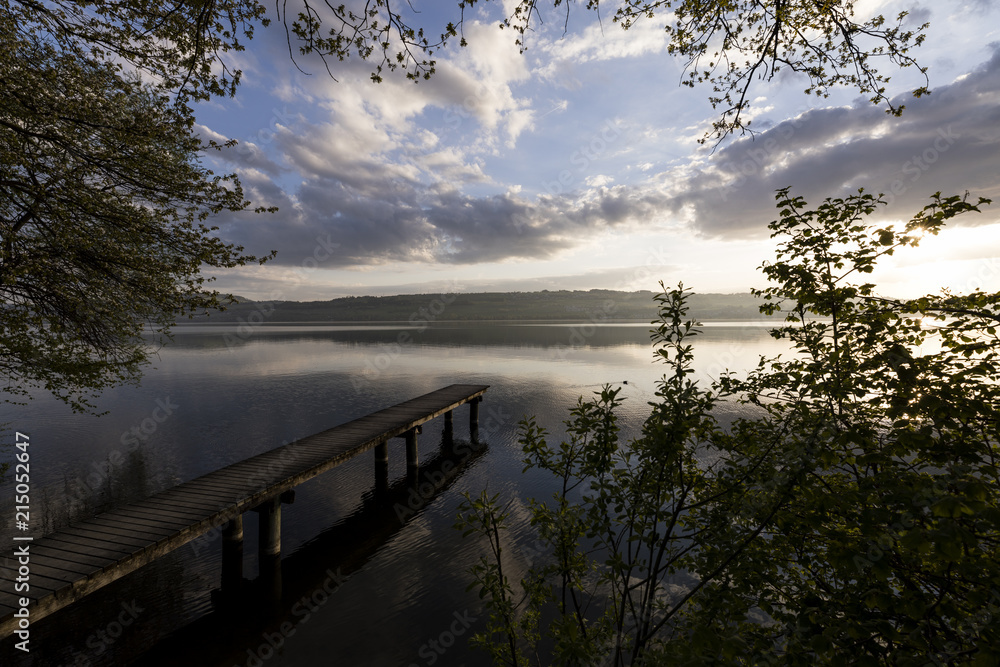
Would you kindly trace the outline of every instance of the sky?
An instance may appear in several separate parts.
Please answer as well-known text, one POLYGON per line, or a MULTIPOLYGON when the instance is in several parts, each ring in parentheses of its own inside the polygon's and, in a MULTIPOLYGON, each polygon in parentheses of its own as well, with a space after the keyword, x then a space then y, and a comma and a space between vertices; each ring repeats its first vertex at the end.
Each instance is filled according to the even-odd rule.
MULTIPOLYGON (((993 197, 995 205, 953 220, 941 234, 895 256, 873 275, 882 294, 905 297, 940 291, 1000 290, 1000 3, 993 0, 926 2, 860 2, 856 6, 857 18, 908 11, 914 24, 930 21, 926 42, 914 53, 930 74, 931 95, 916 99, 908 93, 924 82, 914 70, 890 71, 889 93, 907 109, 896 119, 847 88, 823 98, 804 95, 805 79, 787 75, 756 82, 751 94, 754 137, 732 137, 716 147, 698 143, 715 119, 707 87, 681 87, 684 62, 668 54, 663 16, 624 30, 609 20, 615 7, 602 5, 601 17, 574 3, 567 22, 563 9, 544 9, 521 54, 512 31, 497 29, 504 9, 498 1, 479 5, 464 17, 465 48, 456 42, 438 54, 435 76, 417 85, 389 72, 379 85, 370 80, 372 65, 356 59, 331 63, 334 80, 318 62, 301 56, 293 63, 280 21, 257 32, 245 51, 227 58, 244 72, 238 95, 199 105, 197 130, 205 140, 237 139, 238 146, 204 156, 205 164, 220 173, 236 172, 254 206, 278 206, 277 214, 229 213, 212 219, 220 237, 258 255, 277 250, 275 260, 216 272, 215 288, 257 300, 326 300, 348 295, 601 289, 650 290, 682 282, 698 292, 743 292, 767 285, 758 267, 775 256, 767 224, 777 217, 774 192, 786 185, 812 205, 865 188, 890 200, 872 222, 905 221, 925 205, 933 192, 993 197)), ((457 18, 456 2, 412 2, 416 24, 438 27, 457 18)))

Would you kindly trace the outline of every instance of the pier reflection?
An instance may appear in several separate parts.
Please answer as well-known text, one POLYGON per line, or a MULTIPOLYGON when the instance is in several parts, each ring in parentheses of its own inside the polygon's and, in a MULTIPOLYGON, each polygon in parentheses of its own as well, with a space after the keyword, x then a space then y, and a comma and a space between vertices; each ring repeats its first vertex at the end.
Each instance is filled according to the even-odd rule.
POLYGON ((466 468, 487 451, 486 445, 461 441, 449 443, 450 438, 443 438, 440 448, 419 466, 385 486, 378 484, 363 495, 358 507, 342 520, 318 534, 294 552, 268 565, 261 563, 261 572, 254 580, 228 581, 213 593, 213 610, 148 649, 134 664, 158 666, 185 664, 230 666, 261 660, 258 649, 293 640, 295 626, 328 601, 336 601, 336 589, 353 573, 360 569, 426 507, 447 490, 466 468))

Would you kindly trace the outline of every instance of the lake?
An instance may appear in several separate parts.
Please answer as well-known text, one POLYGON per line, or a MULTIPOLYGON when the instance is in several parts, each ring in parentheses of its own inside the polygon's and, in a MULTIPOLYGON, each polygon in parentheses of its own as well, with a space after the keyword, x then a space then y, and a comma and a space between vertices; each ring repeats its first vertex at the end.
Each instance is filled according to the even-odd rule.
MULTIPOLYGON (((469 443, 467 407, 456 411, 454 453, 439 453, 444 419, 427 422, 420 438, 421 475, 453 469, 430 493, 413 496, 406 480, 403 440, 390 441, 391 507, 375 499, 372 456, 365 454, 296 488, 295 503, 282 507, 283 602, 230 608, 214 603, 220 583, 221 541, 216 535, 191 543, 90 596, 86 601, 32 624, 31 654, 15 651, 10 638, 0 648, 3 665, 307 665, 488 665, 487 654, 466 647, 467 636, 485 627, 486 617, 468 571, 485 547, 451 528, 463 493, 491 492, 512 499, 515 523, 509 535, 512 562, 524 569, 534 545, 524 499, 550 497, 553 480, 535 471, 525 475, 517 436, 519 419, 532 414, 557 443, 570 407, 607 383, 622 387, 621 421, 626 435, 637 435, 665 366, 653 362, 648 324, 581 323, 435 323, 429 325, 180 325, 154 358, 139 387, 122 387, 105 393, 97 403, 106 416, 77 415, 57 401, 42 395, 26 406, 0 406, 0 422, 31 436, 32 534, 37 537, 120 503, 133 501, 299 438, 453 383, 490 384, 480 409, 480 448, 469 443)), ((787 352, 787 343, 773 340, 762 322, 708 322, 694 342, 696 376, 706 381, 725 369, 747 370, 760 358, 787 352)), ((258 578, 256 514, 246 513, 244 578, 258 578)), ((11 545, 13 484, 9 474, 0 487, 3 510, 0 544, 11 545)), ((6 432, 2 460, 9 460, 13 432, 6 432)))

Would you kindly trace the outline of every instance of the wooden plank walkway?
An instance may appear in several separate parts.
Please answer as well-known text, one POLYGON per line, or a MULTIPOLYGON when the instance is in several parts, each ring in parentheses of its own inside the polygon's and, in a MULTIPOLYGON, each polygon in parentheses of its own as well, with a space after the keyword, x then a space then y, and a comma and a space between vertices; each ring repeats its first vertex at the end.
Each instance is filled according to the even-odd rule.
POLYGON ((184 483, 143 500, 114 509, 32 541, 19 541, 13 561, 18 562, 18 548, 27 547, 30 590, 17 593, 17 572, 6 573, 0 580, 0 640, 17 631, 21 597, 27 599, 30 622, 35 622, 256 507, 275 501, 282 493, 370 449, 412 431, 425 422, 471 402, 470 426, 475 422, 479 402, 489 385, 454 384, 264 453, 184 483))

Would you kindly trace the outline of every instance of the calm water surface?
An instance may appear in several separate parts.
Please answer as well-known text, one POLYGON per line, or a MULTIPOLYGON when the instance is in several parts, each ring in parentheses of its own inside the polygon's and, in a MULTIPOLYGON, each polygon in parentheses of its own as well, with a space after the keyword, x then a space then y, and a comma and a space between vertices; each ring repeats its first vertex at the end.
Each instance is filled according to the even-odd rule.
MULTIPOLYGON (((103 417, 74 415, 58 402, 43 396, 23 407, 0 407, 0 422, 31 435, 33 535, 41 535, 124 502, 133 501, 296 439, 452 383, 489 384, 480 415, 480 449, 469 444, 468 407, 455 412, 455 452, 440 452, 442 419, 426 423, 420 439, 421 480, 438 482, 416 497, 406 480, 403 440, 391 440, 389 501, 375 499, 372 458, 366 454, 297 488, 295 502, 282 509, 282 599, 277 602, 224 606, 212 592, 220 588, 221 539, 211 537, 193 542, 92 595, 87 601, 32 624, 31 654, 17 652, 8 638, 0 648, 0 665, 327 665, 487 665, 486 655, 466 647, 467 636, 485 626, 485 616, 467 570, 485 549, 452 528, 462 493, 487 490, 515 500, 510 554, 516 580, 534 538, 527 523, 526 497, 548 497, 555 488, 544 474, 524 473, 517 439, 518 421, 530 413, 558 440, 570 407, 608 382, 620 386, 625 400, 621 415, 627 435, 637 435, 665 366, 653 363, 647 324, 437 324, 424 330, 404 325, 265 325, 241 330, 232 325, 184 325, 160 352, 140 385, 106 392, 99 401, 103 417)), ((725 369, 742 370, 788 349, 768 336, 761 323, 707 323, 695 344, 697 376, 706 379, 725 369)), ((245 514, 244 578, 252 592, 258 579, 256 514, 245 514)), ((8 478, 0 486, 3 511, 0 544, 11 544, 13 486, 8 478)))

